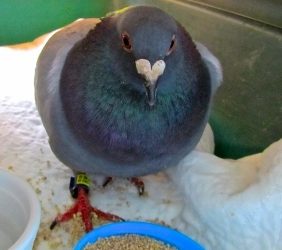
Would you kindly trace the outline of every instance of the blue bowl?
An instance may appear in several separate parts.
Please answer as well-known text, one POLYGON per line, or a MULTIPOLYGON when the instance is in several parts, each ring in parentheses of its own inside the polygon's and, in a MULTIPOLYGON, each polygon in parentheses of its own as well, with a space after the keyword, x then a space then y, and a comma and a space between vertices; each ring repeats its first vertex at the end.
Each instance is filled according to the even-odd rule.
POLYGON ((177 231, 161 225, 145 222, 138 222, 132 221, 130 222, 121 222, 113 223, 101 226, 93 230, 82 237, 78 242, 74 248, 74 250, 82 250, 89 244, 94 244, 98 239, 113 236, 119 236, 127 234, 134 234, 138 235, 145 236, 158 240, 164 243, 172 246, 179 250, 204 250, 204 248, 194 241, 185 235, 177 231))

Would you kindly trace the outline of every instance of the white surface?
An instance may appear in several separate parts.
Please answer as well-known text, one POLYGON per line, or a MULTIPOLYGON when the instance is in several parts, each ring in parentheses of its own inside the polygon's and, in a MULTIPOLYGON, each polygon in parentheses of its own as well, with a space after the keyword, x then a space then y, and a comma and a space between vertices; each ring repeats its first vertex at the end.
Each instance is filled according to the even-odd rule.
POLYGON ((30 185, 18 177, 0 169, 0 240, 0 249, 5 250, 5 249, 14 250, 31 250, 33 245, 34 240, 38 230, 40 222, 40 205, 35 193, 30 186, 30 185))
MULTIPOLYGON (((139 197, 135 188, 125 180, 118 179, 104 190, 99 185, 101 180, 96 178, 96 183, 91 186, 91 200, 92 204, 106 211, 112 212, 126 219, 159 220, 179 229, 198 241, 208 249, 221 250, 254 249, 259 250, 282 249, 282 140, 274 144, 262 153, 235 161, 224 160, 202 151, 212 152, 213 148, 212 134, 208 127, 199 147, 200 151, 195 151, 184 159, 179 166, 159 175, 143 177, 148 195, 139 197)), ((43 222, 51 222, 58 210, 63 210, 65 205, 73 204, 68 192, 68 185, 71 171, 57 160, 50 150, 47 137, 37 113, 33 98, 33 77, 35 61, 40 49, 31 44, 19 46, 23 49, 0 48, 0 141, 0 167, 14 172, 30 182, 37 192, 42 205, 42 220, 41 229, 47 225, 43 222)), ((71 249, 70 245, 62 245, 57 248, 51 247, 47 242, 43 240, 36 245, 35 250, 64 249, 71 249)), ((52 238, 60 237, 59 233, 52 232, 52 238)))

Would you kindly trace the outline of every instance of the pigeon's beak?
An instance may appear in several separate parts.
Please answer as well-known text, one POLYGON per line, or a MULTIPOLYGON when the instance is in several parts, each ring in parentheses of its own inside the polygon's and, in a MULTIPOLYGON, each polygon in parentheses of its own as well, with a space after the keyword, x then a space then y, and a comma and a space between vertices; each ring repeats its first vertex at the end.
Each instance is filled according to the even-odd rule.
POLYGON ((145 86, 146 90, 146 93, 148 101, 149 106, 151 106, 151 107, 155 105, 156 99, 156 86, 155 84, 152 84, 145 86))
POLYGON ((136 60, 136 68, 138 73, 144 77, 145 81, 145 87, 148 100, 148 104, 151 106, 154 106, 156 101, 156 84, 159 77, 163 74, 165 67, 165 63, 163 60, 159 60, 154 63, 152 67, 151 68, 151 64, 148 60, 144 59, 138 59, 140 60, 136 60))

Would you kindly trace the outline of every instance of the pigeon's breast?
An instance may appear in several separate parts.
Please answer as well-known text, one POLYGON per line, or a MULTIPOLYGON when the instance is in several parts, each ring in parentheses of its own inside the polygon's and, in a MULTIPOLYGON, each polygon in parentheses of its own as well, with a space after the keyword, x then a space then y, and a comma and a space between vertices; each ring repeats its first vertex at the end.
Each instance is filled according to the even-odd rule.
POLYGON ((130 77, 124 78, 128 71, 120 73, 114 66, 103 50, 94 52, 89 44, 80 43, 73 49, 66 60, 61 76, 60 85, 60 95, 63 109, 69 129, 77 142, 77 148, 82 149, 89 166, 86 171, 105 173, 109 172, 113 175, 127 176, 147 174, 174 165, 195 147, 202 133, 207 120, 210 98, 210 89, 208 78, 201 80, 187 72, 186 74, 176 75, 173 83, 168 84, 166 89, 158 91, 156 104, 152 109, 147 103, 145 93, 133 88, 130 79, 136 79, 130 77))
POLYGON ((197 110, 193 110, 196 106, 191 105, 190 98, 178 100, 180 101, 160 99, 154 108, 150 108, 143 97, 126 101, 121 98, 110 96, 108 92, 106 97, 101 98, 102 93, 99 93, 99 97, 92 97, 87 100, 84 96, 80 101, 73 99, 73 105, 65 109, 68 122, 73 133, 81 145, 92 155, 100 159, 103 159, 113 165, 118 164, 125 166, 135 166, 152 164, 157 161, 160 167, 170 165, 175 163, 195 146, 202 132, 206 117, 207 110, 204 108, 197 110))

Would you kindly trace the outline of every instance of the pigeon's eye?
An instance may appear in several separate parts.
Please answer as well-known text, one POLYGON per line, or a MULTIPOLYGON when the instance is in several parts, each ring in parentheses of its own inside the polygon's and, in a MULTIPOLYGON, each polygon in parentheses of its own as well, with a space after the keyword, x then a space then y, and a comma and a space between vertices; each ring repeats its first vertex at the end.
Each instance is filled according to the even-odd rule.
POLYGON ((122 40, 122 46, 125 51, 130 52, 132 51, 132 46, 130 41, 130 37, 129 37, 128 33, 124 32, 124 34, 123 32, 121 36, 122 40))
POLYGON ((173 35, 171 42, 171 43, 168 50, 166 54, 167 56, 171 54, 175 48, 176 42, 175 35, 173 35))

